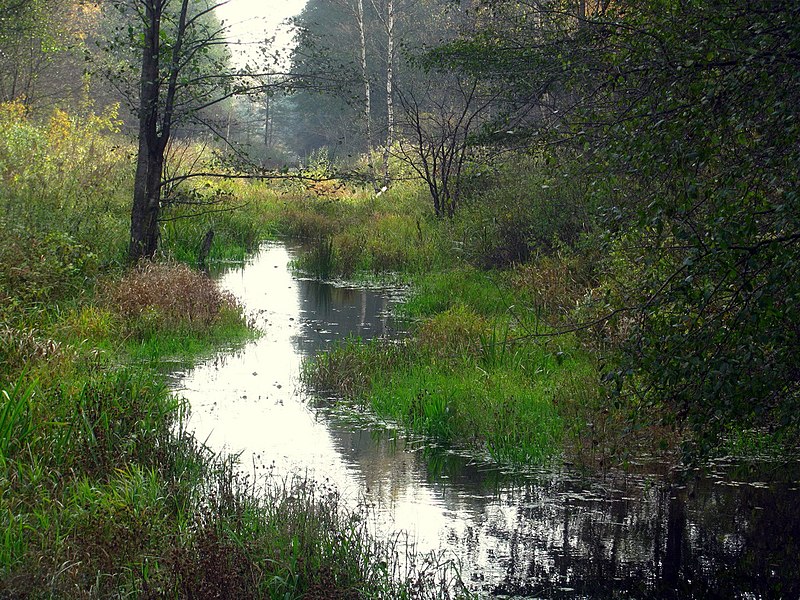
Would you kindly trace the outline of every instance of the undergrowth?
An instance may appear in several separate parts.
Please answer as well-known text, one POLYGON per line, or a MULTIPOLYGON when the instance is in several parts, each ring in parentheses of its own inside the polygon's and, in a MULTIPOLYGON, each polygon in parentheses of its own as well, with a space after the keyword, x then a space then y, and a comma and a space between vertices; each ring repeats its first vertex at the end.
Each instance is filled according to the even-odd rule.
MULTIPOLYGON (((125 269, 131 170, 124 141, 116 138, 114 112, 77 117, 58 111, 44 121, 32 119, 19 104, 1 104, 0 109, 0 557, 0 598, 176 597, 202 598, 410 598, 449 597, 460 589, 455 566, 405 556, 405 547, 376 541, 365 529, 366 518, 343 509, 335 493, 302 478, 285 481, 246 480, 233 460, 211 455, 187 430, 188 405, 168 390, 160 361, 177 355, 185 359, 252 336, 240 306, 203 274, 175 261, 148 263, 125 269), (413 563, 419 567, 401 571, 399 566, 413 563)), ((291 187, 268 191, 261 185, 200 184, 194 193, 214 201, 219 212, 190 220, 177 204, 165 211, 163 254, 195 265, 199 241, 210 227, 216 231, 211 260, 240 259, 268 234, 288 230, 283 193, 297 194, 291 187)))

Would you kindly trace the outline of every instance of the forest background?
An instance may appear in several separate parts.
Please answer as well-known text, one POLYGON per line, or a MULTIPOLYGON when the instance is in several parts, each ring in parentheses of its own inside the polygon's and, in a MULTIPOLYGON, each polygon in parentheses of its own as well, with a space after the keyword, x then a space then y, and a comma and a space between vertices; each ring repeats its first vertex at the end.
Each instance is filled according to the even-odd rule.
MULTIPOLYGON (((720 453, 795 452, 798 438, 798 299, 798 148, 800 92, 800 9, 795 2, 676 1, 311 0, 292 23, 296 44, 288 51, 266 39, 246 65, 235 64, 223 24, 205 1, 130 0, 95 4, 57 0, 1 0, 0 5, 0 351, 4 402, 0 410, 2 569, 8 589, 92 589, 98 572, 109 575, 100 586, 165 591, 193 585, 290 586, 326 590, 331 564, 341 566, 346 546, 308 534, 305 563, 276 549, 291 547, 301 521, 269 512, 280 506, 228 494, 233 472, 196 449, 181 428, 183 406, 167 394, 153 364, 166 355, 194 356, 221 341, 248 337, 242 309, 195 271, 183 266, 243 257, 268 236, 285 235, 306 239, 310 250, 297 267, 316 277, 412 282, 416 296, 406 310, 419 323, 414 340, 403 351, 345 344, 308 368, 309 385, 332 387, 411 427, 515 465, 563 455, 593 466, 625 462, 634 452, 666 452, 683 461, 720 453), (275 551, 285 584, 256 575, 257 553, 275 551), (211 556, 228 556, 213 573, 208 582, 195 569, 211 556), (263 519, 288 524, 265 543, 263 519), (420 390, 445 390, 420 402, 420 390), (140 257, 156 264, 131 269, 140 257), (410 399, 399 407, 385 397, 410 399)), ((377 584, 381 573, 363 571, 366 562, 347 571, 353 585, 377 584)), ((356 530, 346 543, 367 544, 356 530)))

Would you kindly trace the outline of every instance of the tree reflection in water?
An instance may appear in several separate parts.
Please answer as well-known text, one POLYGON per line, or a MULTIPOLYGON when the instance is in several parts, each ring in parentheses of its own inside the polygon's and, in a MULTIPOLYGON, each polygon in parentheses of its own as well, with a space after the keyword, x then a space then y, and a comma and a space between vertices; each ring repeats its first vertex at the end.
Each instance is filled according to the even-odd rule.
POLYGON ((586 487, 569 480, 529 483, 520 492, 522 498, 509 495, 505 502, 519 506, 514 527, 504 532, 511 545, 504 578, 490 590, 496 595, 568 598, 577 597, 606 598, 630 597, 637 598, 797 598, 800 593, 800 514, 797 510, 798 491, 788 484, 733 483, 737 478, 730 471, 723 480, 719 471, 714 475, 689 474, 681 484, 647 477, 630 478, 586 487))
POLYGON ((588 475, 566 468, 544 469, 521 479, 391 431, 348 419, 308 402, 296 383, 301 360, 352 334, 366 338, 396 335, 389 315, 392 293, 345 288, 294 278, 286 267, 295 251, 281 244, 269 244, 243 268, 229 271, 221 280, 256 316, 265 335, 240 350, 212 360, 182 375, 180 392, 192 402, 196 435, 219 448, 243 454, 243 464, 250 464, 251 456, 325 478, 351 497, 370 505, 378 535, 390 535, 394 529, 406 530, 422 551, 441 550, 459 559, 466 584, 483 595, 552 598, 800 598, 800 503, 798 464, 716 465, 702 472, 666 473, 652 465, 635 472, 588 475))

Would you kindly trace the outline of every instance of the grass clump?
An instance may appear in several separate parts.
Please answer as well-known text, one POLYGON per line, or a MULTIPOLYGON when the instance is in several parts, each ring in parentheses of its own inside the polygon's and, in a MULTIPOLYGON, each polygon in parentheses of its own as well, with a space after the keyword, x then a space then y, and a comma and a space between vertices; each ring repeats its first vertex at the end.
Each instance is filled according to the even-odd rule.
POLYGON ((379 195, 369 188, 347 190, 347 194, 304 197, 286 201, 284 209, 278 219, 278 230, 292 238, 304 240, 308 243, 307 253, 298 260, 297 267, 300 271, 320 278, 345 278, 359 280, 371 280, 423 272, 444 263, 443 249, 446 244, 439 223, 433 218, 424 201, 420 201, 420 187, 418 183, 399 183, 390 190, 379 195))
POLYGON ((513 294, 505 283, 506 276, 501 272, 480 270, 467 264, 456 265, 456 267, 417 277, 413 283, 413 293, 401 308, 401 314, 413 318, 425 318, 444 312, 460 304, 481 315, 488 316, 498 316, 508 315, 520 308, 519 304, 528 301, 523 293, 513 294))
POLYGON ((381 416, 402 424, 441 443, 470 450, 502 463, 520 466, 544 461, 560 452, 564 426, 559 412, 553 401, 559 381, 559 368, 570 368, 568 363, 560 363, 546 352, 517 352, 505 359, 487 358, 491 354, 482 351, 479 339, 474 338, 465 344, 461 340, 446 348, 432 348, 417 340, 390 346, 377 342, 362 343, 352 340, 337 347, 308 364, 304 376, 307 384, 316 389, 330 391, 366 406, 381 416))
POLYGON ((229 294, 221 291, 209 277, 180 263, 167 264, 145 261, 118 281, 113 283, 106 292, 108 305, 120 316, 130 330, 142 337, 164 329, 189 329, 204 330, 218 321, 224 311, 238 309, 235 298, 229 294))
POLYGON ((120 329, 117 334, 125 338, 125 350, 134 359, 158 360, 166 356, 191 356, 206 352, 220 343, 234 344, 253 337, 243 317, 242 310, 233 296, 220 290, 208 276, 179 263, 157 263, 145 262, 121 278, 105 286, 103 293, 104 313, 92 308, 82 310, 73 321, 73 334, 95 325, 120 329))
MULTIPOLYGON (((512 289, 502 284, 488 288, 479 284, 486 276, 465 268, 463 280, 451 273, 429 276, 405 307, 406 312, 428 315, 416 322, 413 337, 401 343, 347 341, 306 364, 303 377, 309 387, 330 392, 369 407, 380 415, 448 445, 464 448, 502 463, 522 466, 547 460, 561 453, 570 424, 563 391, 574 371, 595 371, 591 361, 579 348, 574 339, 554 343, 531 338, 526 331, 533 326, 529 319, 521 323, 505 302, 515 300, 512 289)), ((585 396, 595 396, 599 389, 586 382, 585 396)))

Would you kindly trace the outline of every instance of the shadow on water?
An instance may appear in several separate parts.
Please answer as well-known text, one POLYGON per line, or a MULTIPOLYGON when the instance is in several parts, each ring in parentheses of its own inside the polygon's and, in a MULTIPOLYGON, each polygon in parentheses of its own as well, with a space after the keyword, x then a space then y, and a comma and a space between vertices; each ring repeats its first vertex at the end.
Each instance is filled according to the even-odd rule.
POLYGON ((716 463, 697 471, 669 472, 652 465, 633 473, 586 474, 566 467, 542 469, 519 477, 400 433, 389 426, 367 425, 368 419, 351 419, 331 409, 314 408, 296 380, 303 359, 352 334, 366 338, 397 335, 390 311, 397 292, 346 288, 293 278, 287 267, 295 250, 283 244, 267 244, 250 263, 220 275, 220 283, 234 293, 254 316, 264 335, 241 350, 221 355, 182 374, 178 385, 193 407, 192 425, 199 438, 218 451, 241 452, 243 465, 279 473, 299 472, 334 483, 353 507, 365 507, 379 536, 403 529, 420 551, 443 551, 463 563, 462 576, 470 588, 484 596, 554 598, 800 598, 800 470, 797 463, 716 463))

